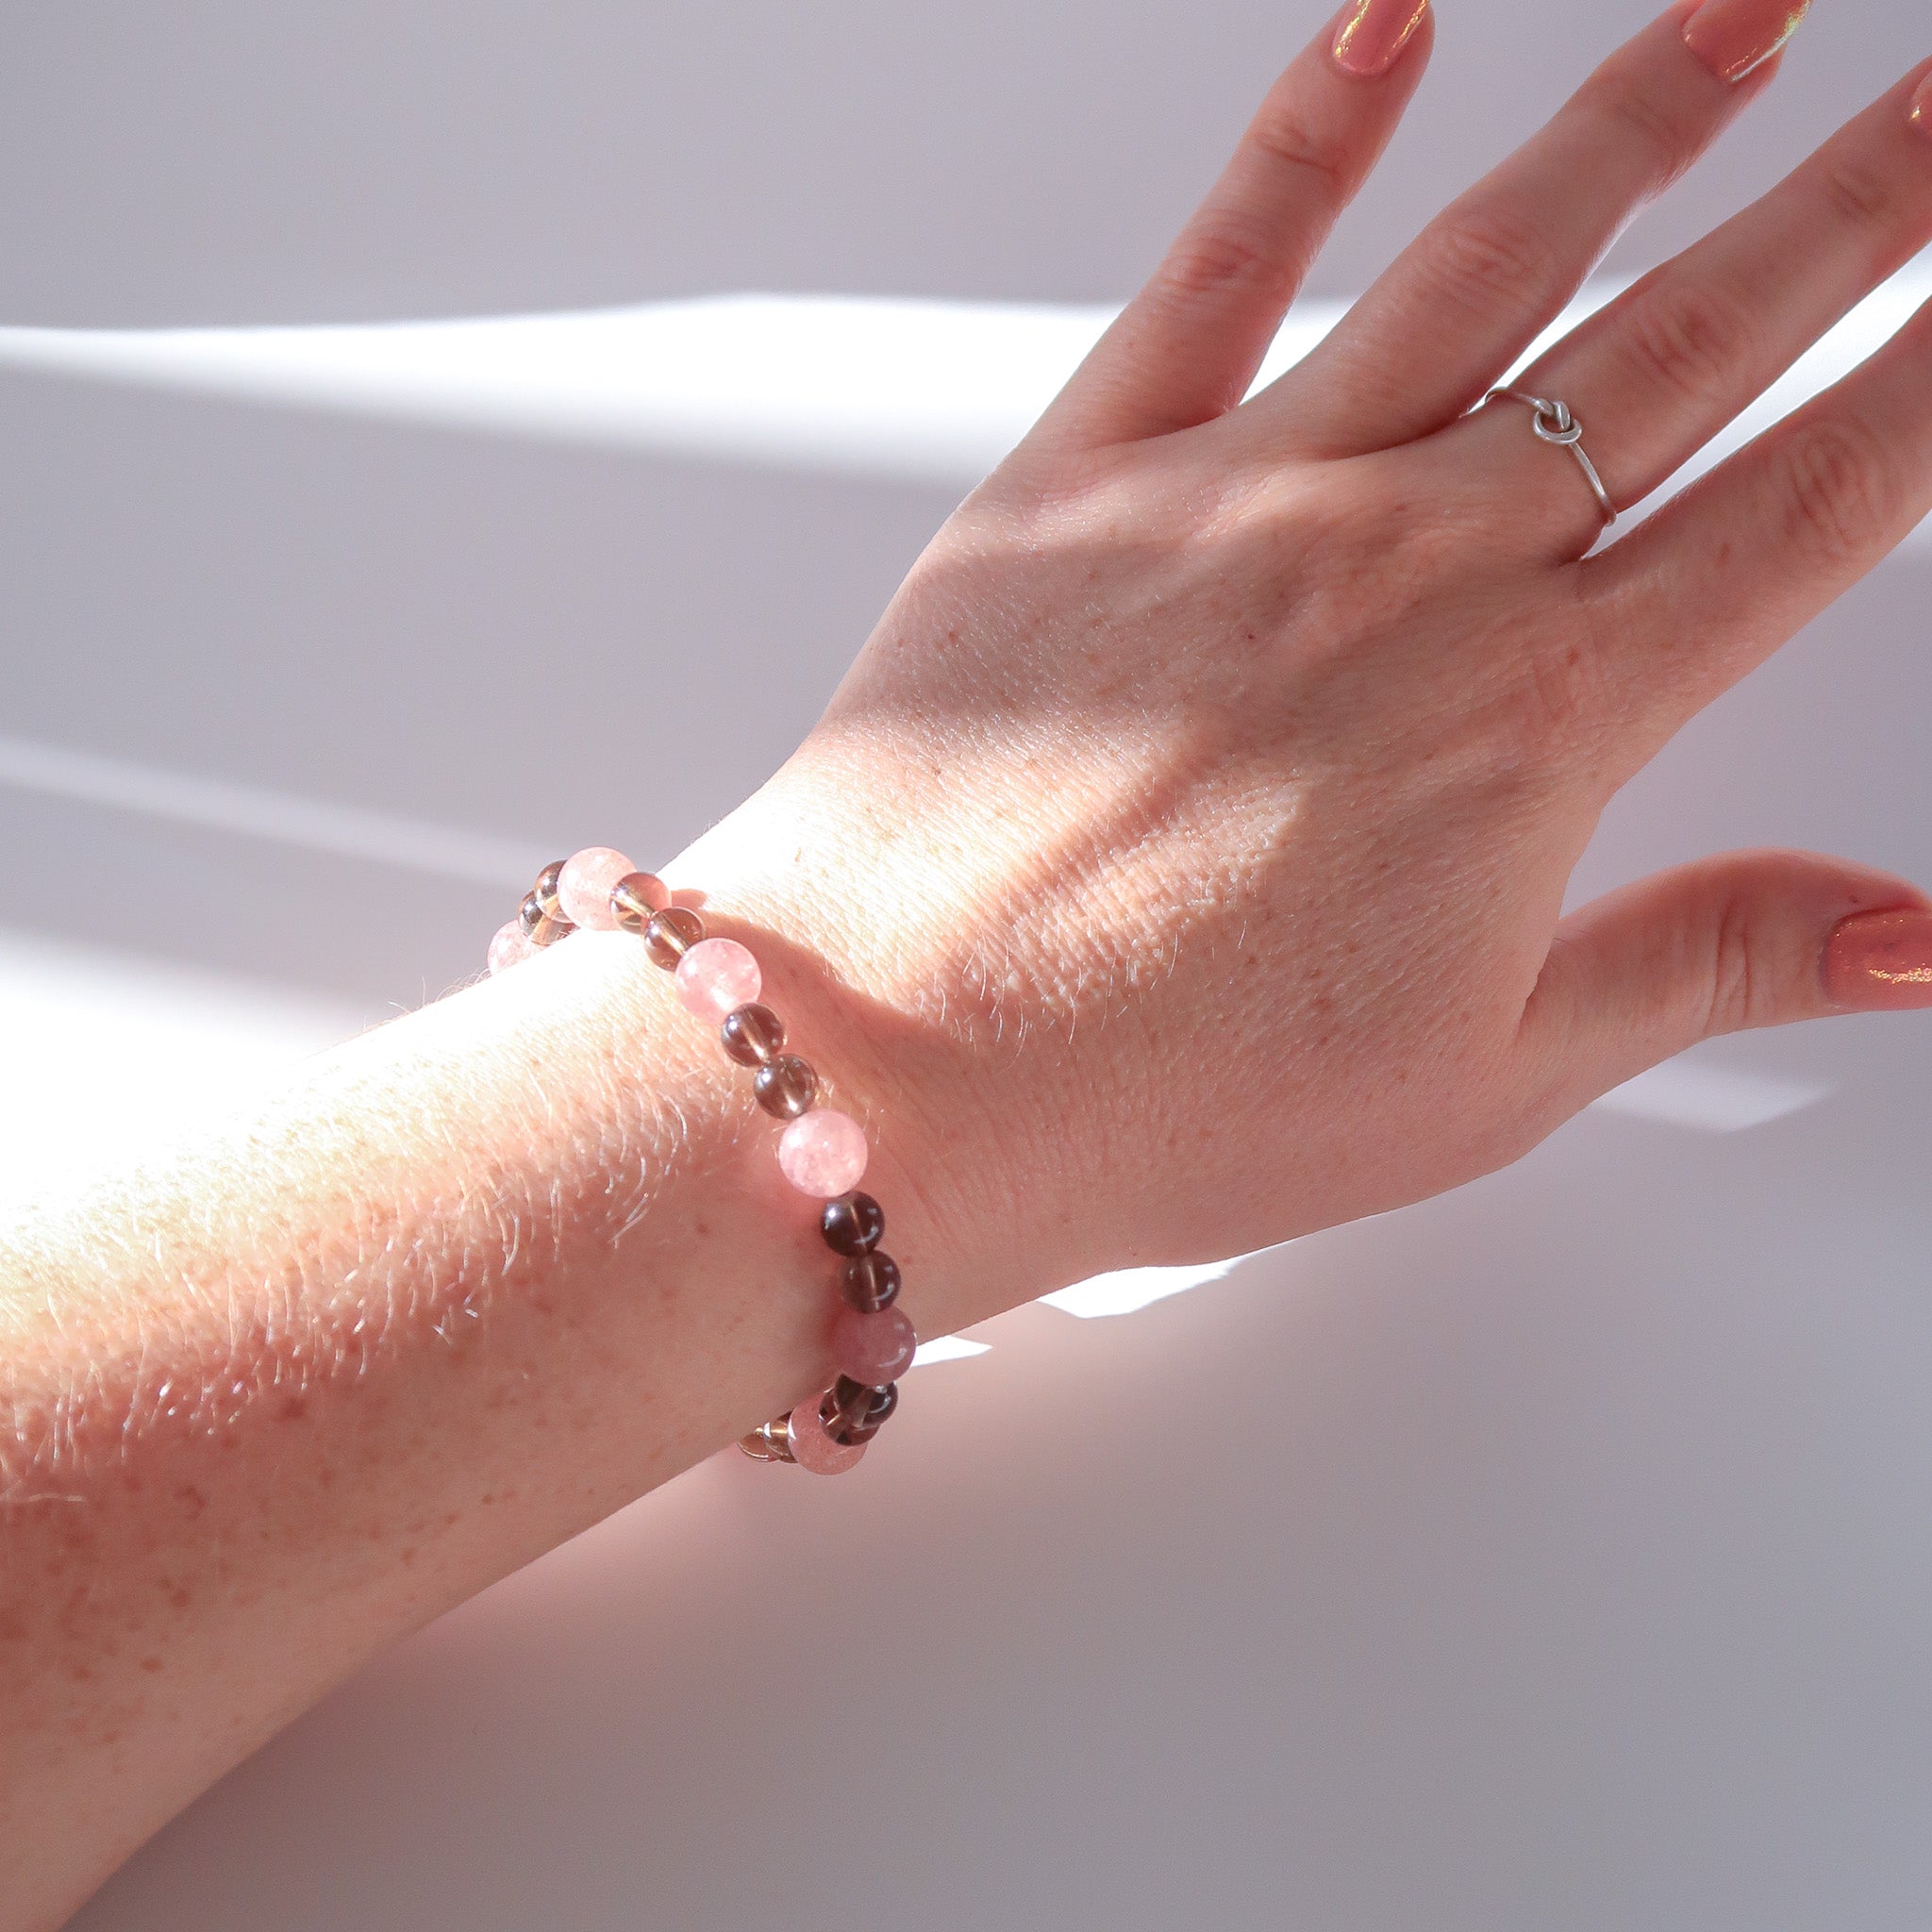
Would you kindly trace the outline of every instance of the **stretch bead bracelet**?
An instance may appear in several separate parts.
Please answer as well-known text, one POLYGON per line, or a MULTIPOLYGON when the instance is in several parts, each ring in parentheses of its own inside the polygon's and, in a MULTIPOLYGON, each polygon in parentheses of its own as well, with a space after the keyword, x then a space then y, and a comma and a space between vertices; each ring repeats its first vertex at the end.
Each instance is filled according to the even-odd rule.
POLYGON ((674 974, 678 997, 690 1011, 717 1027, 729 1058, 752 1071, 756 1104, 786 1125, 775 1147, 780 1169, 792 1187, 822 1203, 820 1231, 826 1245, 842 1259, 842 1300, 832 1336, 840 1374, 831 1388, 744 1436, 738 1446, 754 1459, 792 1463, 815 1474, 833 1474, 852 1468, 897 1405, 896 1376, 912 1362, 917 1335, 897 1301, 902 1280, 897 1263, 879 1248, 885 1218, 877 1200, 857 1189, 869 1156, 863 1130, 848 1114, 817 1104, 820 1079, 808 1062, 785 1051, 786 1030, 776 1012, 758 1003, 762 974, 750 950, 732 939, 708 938, 702 919, 692 909, 674 906, 663 883, 611 848, 592 847, 544 867, 515 918, 499 929, 489 945, 488 967, 494 974, 579 929, 620 929, 639 936, 652 963, 674 974))

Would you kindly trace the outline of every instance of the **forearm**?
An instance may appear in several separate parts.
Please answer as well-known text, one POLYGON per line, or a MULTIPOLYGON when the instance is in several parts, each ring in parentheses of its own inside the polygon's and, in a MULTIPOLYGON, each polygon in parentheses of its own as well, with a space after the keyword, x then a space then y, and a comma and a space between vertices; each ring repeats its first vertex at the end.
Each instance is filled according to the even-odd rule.
MULTIPOLYGON (((771 1121, 750 1107, 742 1079, 626 935, 587 935, 338 1050, 220 1142, 22 1230, 0 1274, 6 1373, 0 1729, 8 1741, 0 1793, 0 1924, 54 1924, 132 1846, 216 1775, 380 1647, 793 1403, 828 1378, 832 1269, 808 1204, 777 1174, 771 1121)), ((966 1252, 933 1168, 977 1159, 943 1064, 955 1048, 848 984, 826 958, 790 941, 777 894, 746 883, 757 924, 739 924, 729 891, 707 908, 715 927, 752 942, 795 1040, 871 1131, 870 1188, 884 1200, 914 1323, 934 1334, 993 1311, 1029 1286, 1020 1257, 998 1268, 966 1252)))

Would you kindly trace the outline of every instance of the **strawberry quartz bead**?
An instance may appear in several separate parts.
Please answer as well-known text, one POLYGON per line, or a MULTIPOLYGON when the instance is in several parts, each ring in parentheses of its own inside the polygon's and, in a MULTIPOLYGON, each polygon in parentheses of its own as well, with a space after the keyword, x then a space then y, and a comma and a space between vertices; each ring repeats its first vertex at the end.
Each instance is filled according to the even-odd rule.
POLYGON ((675 970, 677 997, 698 1019, 717 1024, 738 1008, 756 1002, 761 988, 761 974, 754 957, 746 947, 727 938, 701 940, 685 953, 675 970))
POLYGON ((584 929, 614 929, 618 921, 609 897, 614 887, 636 870, 628 857, 611 848, 592 847, 580 850, 564 862, 558 882, 558 897, 565 918, 584 929))
POLYGON ((787 1180, 802 1192, 822 1199, 841 1195, 854 1189, 865 1171, 869 1152, 862 1128, 849 1116, 831 1108, 814 1108, 791 1123, 779 1139, 776 1158, 787 1180))
POLYGON ((492 975, 526 958, 533 948, 520 918, 511 920, 502 926, 492 938, 488 952, 488 968, 492 975))
POLYGON ((846 1445, 834 1441, 818 1414, 823 1396, 815 1394, 797 1406, 790 1414, 787 1426, 789 1444, 796 1465, 813 1474, 829 1474, 842 1473, 853 1468, 864 1454, 865 1443, 846 1445))
POLYGON ((873 1386, 891 1384, 911 1363, 918 1342, 910 1318, 895 1306, 870 1314, 848 1307, 841 1308, 833 1330, 834 1359, 840 1371, 857 1382, 873 1386))

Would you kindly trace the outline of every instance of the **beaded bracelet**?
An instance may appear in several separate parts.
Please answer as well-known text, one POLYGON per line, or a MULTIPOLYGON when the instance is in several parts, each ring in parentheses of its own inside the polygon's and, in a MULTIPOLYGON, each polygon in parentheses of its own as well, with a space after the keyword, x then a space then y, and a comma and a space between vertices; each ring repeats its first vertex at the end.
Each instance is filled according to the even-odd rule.
POLYGON ((911 1323, 896 1303, 902 1282, 898 1265, 877 1246, 884 1230, 884 1212, 873 1196, 856 1190, 869 1158, 863 1129, 848 1114, 815 1104, 821 1081, 807 1060, 783 1052, 787 1034, 778 1014, 758 1002, 762 974, 751 951, 729 938, 708 938, 697 912, 673 905, 665 884, 611 848, 592 847, 544 867, 515 918, 500 928, 489 945, 488 967, 494 974, 578 929, 620 929, 640 936, 651 962, 674 973, 679 1000, 702 1020, 718 1024, 724 1052, 737 1063, 754 1070, 753 1095, 763 1111, 789 1124, 777 1141, 777 1161, 789 1183, 823 1204, 819 1225, 825 1243, 842 1258, 843 1301, 832 1335, 840 1375, 831 1388, 749 1433, 737 1445, 753 1459, 791 1463, 815 1474, 833 1474, 851 1469, 897 1405, 896 1376, 911 1362, 918 1341, 911 1323))

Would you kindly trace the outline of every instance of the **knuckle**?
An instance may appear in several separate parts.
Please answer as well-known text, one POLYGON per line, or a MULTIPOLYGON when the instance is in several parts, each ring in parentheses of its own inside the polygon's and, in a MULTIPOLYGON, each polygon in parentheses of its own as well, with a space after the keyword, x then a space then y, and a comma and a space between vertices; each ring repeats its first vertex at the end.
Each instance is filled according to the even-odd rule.
POLYGON ((1259 227, 1229 213, 1202 218, 1191 226, 1175 245, 1165 265, 1162 278, 1170 291, 1185 300, 1225 294, 1272 291, 1291 280, 1291 270, 1270 247, 1259 227))
POLYGON ((1671 394, 1707 402, 1735 385, 1739 375, 1758 364, 1757 327, 1747 309, 1713 284, 1689 280, 1669 280, 1658 283, 1636 300, 1624 323, 1624 350, 1641 377, 1671 394))
POLYGON ((1350 144, 1346 140, 1316 130, 1296 105, 1270 103, 1263 107, 1247 132, 1246 142, 1252 154, 1271 166, 1300 175, 1308 175, 1326 192, 1338 195, 1344 192, 1349 174, 1350 144))
POLYGON ((1633 149, 1641 157, 1654 190, 1661 189, 1681 174, 1698 148, 1696 133, 1670 106, 1638 79, 1606 77, 1586 86, 1579 95, 1580 106, 1603 121, 1619 148, 1633 149))
POLYGON ((1430 242, 1428 259, 1433 278, 1441 294, 1459 309, 1489 309, 1498 303, 1536 298, 1557 284, 1561 273, 1554 244, 1533 220, 1498 205, 1456 209, 1442 219, 1430 242))
POLYGON ((1898 206, 1898 190, 1885 175, 1865 163, 1841 156, 1824 167, 1821 177, 1823 190, 1830 210, 1840 222, 1855 229, 1882 228, 1890 223, 1898 206))
POLYGON ((1703 1022, 1706 1037, 1743 1030, 1768 1023, 1771 976, 1764 969, 1757 938, 1753 903, 1743 891, 1733 889, 1719 902, 1708 929, 1708 1000, 1703 1022))
POLYGON ((1782 530, 1799 554, 1831 569, 1857 564, 1887 541, 1901 516, 1906 492, 1893 458, 1875 433, 1849 420, 1812 422, 1792 431, 1781 445, 1778 484, 1784 509, 1782 530))

